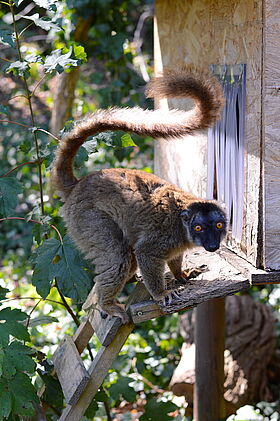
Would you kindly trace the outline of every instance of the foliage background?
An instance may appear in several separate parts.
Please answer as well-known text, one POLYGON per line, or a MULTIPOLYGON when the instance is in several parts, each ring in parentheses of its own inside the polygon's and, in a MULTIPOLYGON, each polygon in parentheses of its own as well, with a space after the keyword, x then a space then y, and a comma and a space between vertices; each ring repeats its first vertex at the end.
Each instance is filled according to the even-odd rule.
MULTIPOLYGON (((64 407, 63 397, 59 384, 53 373, 49 358, 65 334, 72 334, 83 315, 81 304, 92 286, 93 268, 84 261, 67 236, 63 222, 59 215, 60 201, 53 198, 48 182, 49 172, 60 129, 71 127, 71 120, 82 118, 86 113, 113 105, 152 107, 143 96, 143 86, 151 74, 152 40, 152 2, 137 0, 8 0, 1 1, 0 52, 2 76, 0 82, 1 157, 0 180, 0 300, 0 420, 17 420, 36 415, 34 419, 56 420, 64 407), (70 99, 63 113, 59 113, 64 105, 55 95, 63 83, 70 99)), ((162 421, 170 419, 184 420, 184 408, 176 405, 168 389, 169 380, 178 361, 182 340, 177 334, 177 315, 144 323, 132 334, 98 394, 94 399, 84 418, 102 420, 156 419, 160 412, 162 421)), ((140 168, 151 172, 153 155, 151 138, 109 133, 92 138, 80 151, 76 160, 76 168, 82 176, 92 168, 117 167, 140 168)), ((273 295, 275 310, 279 309, 279 297, 267 288, 253 292, 266 301, 273 295)), ((99 345, 93 340, 83 356, 86 365, 99 345)), ((129 285, 123 295, 129 293, 129 285)))

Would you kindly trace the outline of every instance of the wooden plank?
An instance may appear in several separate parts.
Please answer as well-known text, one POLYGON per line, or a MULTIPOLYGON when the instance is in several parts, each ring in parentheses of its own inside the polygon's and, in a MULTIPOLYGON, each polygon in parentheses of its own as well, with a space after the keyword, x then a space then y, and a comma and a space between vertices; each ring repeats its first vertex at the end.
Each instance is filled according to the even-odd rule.
POLYGON ((81 354, 88 344, 88 343, 90 339, 93 335, 94 334, 94 330, 89 320, 85 319, 80 325, 76 331, 73 337, 73 340, 79 353, 81 354))
POLYGON ((264 274, 253 273, 251 276, 251 284, 254 285, 259 285, 276 284, 280 284, 280 271, 270 271, 272 272, 267 272, 264 274))
MULTIPOLYGON (((134 323, 140 323, 147 320, 164 315, 188 309, 208 300, 234 294, 250 287, 251 270, 253 266, 230 251, 223 250, 223 253, 209 253, 200 248, 195 251, 187 254, 186 259, 188 263, 187 266, 194 267, 200 267, 203 263, 209 269, 194 279, 190 279, 185 285, 185 289, 181 291, 179 299, 173 299, 169 306, 165 306, 158 304, 151 300, 134 304, 129 307, 129 312, 134 323), (223 259, 225 255, 232 257, 231 261, 223 259)), ((264 271, 257 271, 257 273, 267 273, 264 271)))
POLYGON ((131 304, 129 307, 128 311, 132 320, 135 324, 144 322, 145 321, 164 315, 164 313, 161 309, 157 303, 152 300, 147 300, 149 301, 144 301, 140 303, 131 304))
POLYGON ((83 309, 88 312, 88 318, 93 330, 94 330, 97 337, 102 345, 107 346, 111 343, 118 330, 122 324, 121 319, 117 317, 108 316, 106 319, 102 318, 100 308, 98 308, 97 297, 95 291, 95 285, 91 291, 86 300, 83 306, 83 309))
POLYGON ((225 298, 221 298, 209 301, 199 305, 196 310, 195 337, 195 371, 196 375, 195 379, 194 402, 194 418, 196 421, 217 420, 222 420, 225 416, 224 387, 224 359, 225 337, 225 298))
POLYGON ((121 319, 118 317, 112 317, 108 316, 106 319, 102 319, 100 311, 96 310, 92 310, 89 315, 89 320, 94 330, 96 335, 103 346, 107 346, 111 343, 118 331, 122 323, 121 319))
MULTIPOLYGON (((177 68, 182 65, 190 63, 205 69, 210 65, 222 63, 229 64, 247 63, 247 75, 245 153, 245 175, 246 183, 245 187, 244 220, 242 244, 232 244, 239 255, 244 257, 256 266, 260 245, 258 239, 260 223, 259 218, 259 206, 261 170, 261 145, 262 115, 261 111, 262 95, 262 25, 263 2, 252 0, 235 0, 231 1, 223 0, 198 0, 194 1, 178 0, 156 0, 155 57, 155 69, 157 75, 162 67, 177 68), (181 30, 174 30, 174 25, 181 30)), ((182 140, 155 142, 155 169, 157 174, 180 186, 185 190, 198 195, 205 195, 207 179, 207 133, 203 131, 182 140)), ((184 109, 188 106, 186 101, 180 102, 176 99, 168 102, 170 108, 177 106, 184 109)), ((270 44, 270 50, 275 47, 274 58, 279 60, 279 33, 278 35, 278 45, 270 44)), ((274 244, 279 240, 280 236, 275 235, 271 241, 269 249, 272 254, 274 244)), ((279 184, 279 171, 277 178, 268 180, 270 186, 279 184)), ((273 198, 274 204, 279 203, 275 194, 273 198)), ((277 2, 270 0, 276 10, 277 2)), ((279 252, 279 248, 275 248, 274 255, 279 252)), ((271 32, 275 25, 269 25, 271 32)), ((277 114, 278 105, 273 111, 277 114)), ((268 154, 272 156, 273 148, 268 154)), ((280 65, 276 68, 279 74, 280 65)), ((279 220, 275 223, 279 228, 279 220)))
POLYGON ((87 384, 89 379, 89 375, 86 370, 73 340, 70 336, 65 336, 62 342, 53 355, 53 359, 54 367, 63 390, 64 395, 67 403, 72 404, 76 403, 81 393, 87 384))
POLYGON ((114 339, 108 347, 101 346, 89 370, 90 378, 79 400, 74 405, 67 405, 60 418, 59 421, 79 421, 95 395, 97 392, 113 363, 119 353, 127 338, 134 328, 134 323, 129 323, 131 324, 122 325, 114 339))
POLYGON ((245 276, 249 278, 251 285, 274 284, 280 283, 280 271, 268 271, 257 269, 252 265, 244 259, 240 257, 233 252, 229 250, 224 247, 222 247, 217 253, 224 259, 228 262, 238 270, 245 276))
POLYGON ((201 248, 200 248, 190 254, 187 254, 186 259, 189 267, 198 267, 203 264, 207 266, 208 270, 199 275, 197 278, 188 280, 185 288, 180 295, 180 299, 175 299, 166 307, 160 306, 164 314, 170 314, 182 310, 186 308, 195 306, 205 301, 215 298, 223 297, 234 294, 250 287, 249 277, 242 274, 239 269, 237 269, 223 259, 216 253, 207 252, 201 248))
POLYGON ((263 0, 264 12, 263 36, 264 44, 263 48, 264 54, 263 62, 264 66, 263 73, 263 177, 263 221, 264 225, 263 234, 264 253, 263 258, 263 266, 267 269, 280 270, 280 203, 279 199, 280 191, 280 145, 279 141, 280 129, 279 111, 280 103, 280 59, 279 55, 280 39, 280 12, 279 3, 275 0, 263 0))
MULTIPOLYGON (((107 374, 108 371, 114 361, 117 357, 128 336, 132 331, 135 325, 132 322, 121 326, 117 334, 108 347, 101 346, 89 369, 89 380, 79 400, 72 405, 67 405, 60 418, 59 421, 79 421, 95 395, 107 374)), ((146 300, 150 296, 146 289, 142 283, 138 283, 130 297, 130 303, 146 300)))
POLYGON ((224 247, 222 247, 217 253, 213 254, 200 250, 192 254, 187 255, 188 262, 198 267, 202 264, 207 264, 208 270, 196 278, 188 281, 186 285, 185 290, 181 293, 180 300, 173 300, 169 307, 162 307, 152 300, 150 300, 130 305, 128 310, 133 322, 136 324, 177 311, 182 311, 190 308, 210 299, 222 297, 233 294, 250 287, 251 285, 274 284, 280 283, 280 271, 273 271, 269 272, 256 268, 244 259, 224 247))

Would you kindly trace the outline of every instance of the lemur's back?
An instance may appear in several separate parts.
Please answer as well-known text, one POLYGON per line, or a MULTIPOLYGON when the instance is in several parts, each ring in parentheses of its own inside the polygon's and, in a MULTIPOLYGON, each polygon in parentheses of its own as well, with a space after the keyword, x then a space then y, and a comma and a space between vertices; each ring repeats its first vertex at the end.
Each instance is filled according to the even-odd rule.
POLYGON ((119 169, 107 169, 94 172, 80 180, 67 198, 64 207, 64 217, 71 230, 75 226, 79 231, 80 220, 85 218, 85 212, 87 212, 88 225, 94 229, 94 217, 88 219, 90 212, 93 216, 96 210, 101 211, 113 220, 126 235, 128 237, 132 236, 131 242, 135 241, 136 232, 140 233, 147 230, 151 232, 160 228, 163 224, 168 225, 171 213, 174 216, 177 212, 179 220, 179 213, 196 197, 184 192, 180 189, 153 174, 138 170, 119 169))

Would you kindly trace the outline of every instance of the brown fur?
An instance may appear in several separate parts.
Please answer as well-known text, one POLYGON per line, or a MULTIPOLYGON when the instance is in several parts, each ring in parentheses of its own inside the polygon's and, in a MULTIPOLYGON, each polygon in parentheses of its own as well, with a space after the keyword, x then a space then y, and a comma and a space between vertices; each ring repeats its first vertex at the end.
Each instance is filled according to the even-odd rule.
POLYGON ((130 109, 113 108, 106 110, 99 110, 84 121, 76 125, 74 129, 63 138, 58 149, 52 172, 52 181, 65 202, 63 212, 69 233, 86 257, 95 264, 97 293, 100 306, 108 313, 122 318, 123 322, 128 322, 128 316, 116 301, 116 297, 126 283, 134 274, 138 264, 146 286, 155 300, 159 300, 170 293, 164 286, 164 270, 166 261, 176 278, 181 278, 182 254, 184 250, 194 245, 182 224, 181 212, 195 202, 205 203, 156 176, 138 170, 116 169, 108 169, 94 172, 79 180, 73 175, 72 162, 78 149, 88 136, 107 130, 122 130, 162 138, 178 137, 197 129, 209 127, 219 116, 223 102, 222 91, 217 81, 212 77, 185 69, 180 71, 166 71, 162 77, 155 79, 148 84, 147 95, 152 97, 191 96, 195 101, 195 108, 189 112, 173 110, 167 114, 160 111, 145 111, 137 107, 130 109))

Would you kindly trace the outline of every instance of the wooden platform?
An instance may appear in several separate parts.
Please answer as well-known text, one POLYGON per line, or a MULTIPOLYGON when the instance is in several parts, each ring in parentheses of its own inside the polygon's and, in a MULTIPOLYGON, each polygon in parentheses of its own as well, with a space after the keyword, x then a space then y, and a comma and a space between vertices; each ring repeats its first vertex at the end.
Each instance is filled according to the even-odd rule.
POLYGON ((207 269, 196 278, 189 280, 180 295, 180 299, 173 300, 168 306, 164 307, 153 301, 142 282, 138 282, 127 303, 127 310, 131 319, 130 324, 122 325, 119 318, 113 317, 102 318, 96 307, 94 287, 83 307, 88 311, 88 316, 76 332, 73 338, 67 336, 57 349, 53 357, 55 369, 63 389, 67 405, 59 421, 79 421, 101 385, 109 370, 129 335, 137 324, 151 319, 188 309, 208 300, 234 294, 255 285, 274 283, 280 283, 280 272, 268 272, 257 270, 245 261, 226 249, 222 249, 217 253, 209 253, 198 249, 186 257, 186 267, 199 267, 206 264, 207 269), (95 332, 101 345, 88 371, 84 366, 80 355, 95 332))

